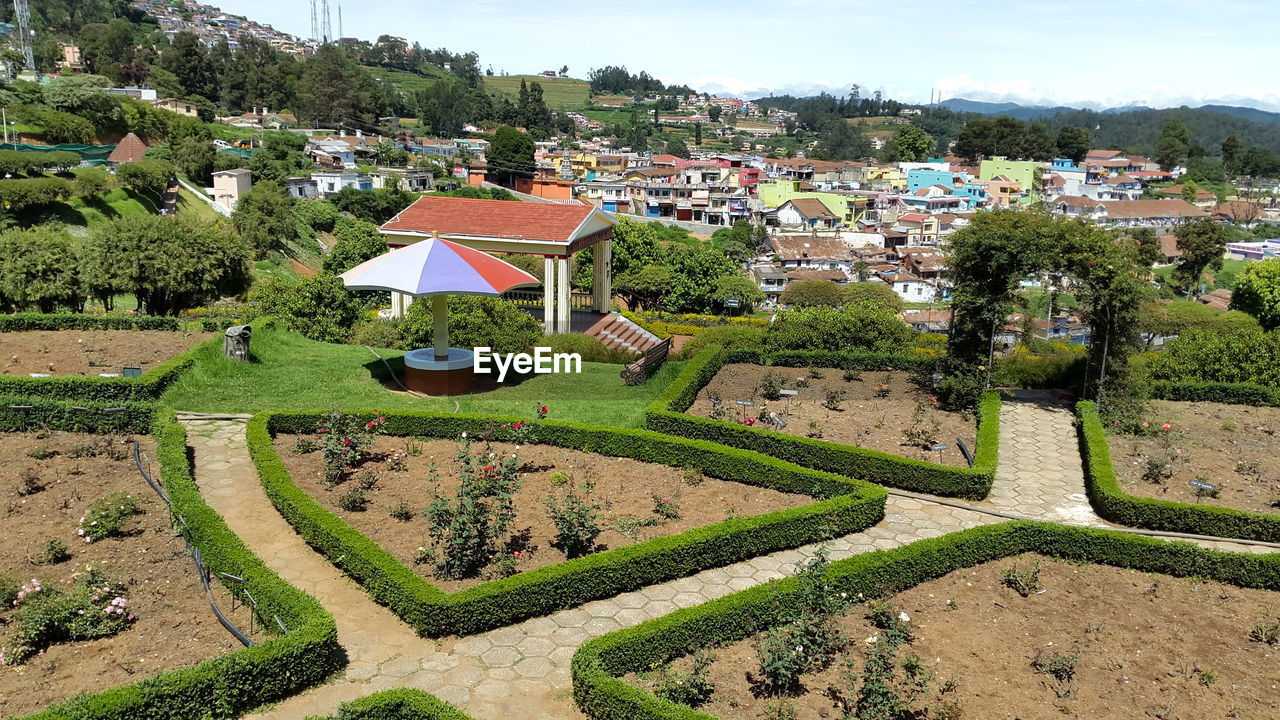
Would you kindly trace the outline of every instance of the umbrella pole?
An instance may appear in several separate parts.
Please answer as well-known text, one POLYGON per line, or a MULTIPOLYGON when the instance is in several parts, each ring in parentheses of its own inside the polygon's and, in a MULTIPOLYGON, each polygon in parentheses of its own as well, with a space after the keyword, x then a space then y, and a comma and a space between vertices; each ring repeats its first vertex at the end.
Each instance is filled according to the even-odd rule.
POLYGON ((447 296, 441 295, 432 296, 434 355, 437 360, 446 360, 449 355, 447 296))

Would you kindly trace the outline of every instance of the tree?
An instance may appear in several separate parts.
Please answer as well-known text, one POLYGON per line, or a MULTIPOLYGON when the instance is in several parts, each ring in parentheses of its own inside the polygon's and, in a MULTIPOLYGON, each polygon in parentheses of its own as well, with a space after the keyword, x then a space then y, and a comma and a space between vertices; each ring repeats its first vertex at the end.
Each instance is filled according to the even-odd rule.
POLYGON ((145 158, 140 161, 121 165, 116 172, 120 181, 140 194, 158 200, 168 184, 169 178, 173 176, 175 169, 172 164, 164 160, 145 158))
POLYGON ((662 261, 671 271, 671 282, 662 302, 662 309, 669 312, 686 313, 710 313, 717 309, 714 297, 715 281, 724 275, 738 272, 739 268, 713 247, 702 244, 693 245, 671 244, 664 249, 662 261))
POLYGON ((1173 283, 1185 292, 1194 293, 1200 284, 1202 276, 1206 270, 1220 270, 1223 265, 1225 248, 1230 237, 1224 226, 1210 218, 1202 218, 1182 225, 1177 231, 1177 247, 1183 253, 1172 273, 1173 283))
POLYGON ((300 84, 298 114, 305 119, 326 122, 329 126, 369 123, 377 119, 374 98, 377 94, 372 77, 338 46, 330 44, 321 46, 314 55, 304 62, 300 84))
POLYGON ((1155 145, 1155 159, 1159 164, 1162 170, 1170 170, 1177 166, 1178 162, 1187 156, 1191 145, 1191 135, 1185 124, 1180 120, 1175 118, 1168 121, 1163 127, 1155 145))
POLYGON ((715 231, 712 236, 712 241, 725 255, 732 262, 738 265, 742 265, 756 254, 756 231, 749 221, 739 219, 729 228, 722 228, 715 231))
POLYGON ((611 267, 612 276, 616 278, 631 270, 637 270, 645 266, 659 264, 661 253, 656 228, 659 224, 639 221, 623 216, 619 216, 613 232, 611 267))
POLYGON ((711 105, 708 110, 708 116, 711 122, 719 122, 722 114, 722 108, 718 105, 711 105))
POLYGON ((684 141, 677 137, 673 137, 667 144, 666 149, 667 153, 679 158, 687 159, 690 155, 689 150, 684 141))
POLYGON ((99 257, 110 286, 134 294, 142 312, 153 315, 175 315, 181 310, 198 306, 222 297, 240 294, 248 288, 251 281, 248 244, 222 224, 193 219, 186 215, 177 214, 168 216, 146 215, 125 216, 94 228, 89 239, 93 246, 89 251, 99 257))
POLYGON ((903 300, 890 286, 880 282, 853 282, 845 285, 841 290, 842 304, 849 305, 859 303, 868 303, 887 308, 896 313, 901 312, 904 306, 903 300))
POLYGON ((1064 126, 1059 130, 1055 142, 1058 156, 1068 158, 1077 163, 1083 161, 1090 147, 1092 141, 1089 131, 1084 128, 1072 126, 1064 126))
POLYGON ((359 219, 368 221, 379 225, 386 222, 414 202, 417 198, 416 194, 396 188, 382 188, 371 190, 360 190, 350 187, 345 187, 337 193, 330 195, 326 200, 338 210, 350 214, 359 219))
POLYGON ((291 329, 310 339, 322 342, 342 342, 349 338, 362 313, 360 302, 344 285, 340 279, 330 274, 322 274, 297 280, 286 278, 271 278, 255 288, 249 297, 249 318, 271 316, 283 322, 291 329))
POLYGON ((174 75, 182 90, 181 96, 201 96, 207 98, 216 97, 213 71, 210 65, 207 47, 195 34, 183 31, 174 35, 169 48, 165 49, 160 58, 160 67, 174 75))
POLYGON ((757 304, 765 300, 765 295, 749 277, 739 273, 723 275, 715 280, 712 296, 713 300, 719 305, 723 314, 730 315, 737 315, 751 312, 757 304), (727 306, 725 300, 736 300, 738 304, 736 308, 727 306))
POLYGON ((78 270, 77 253, 72 239, 64 230, 50 226, 42 226, 24 230, 10 230, 0 234, 0 309, 7 311, 33 309, 47 314, 59 309, 82 310, 84 302, 84 289, 78 270))
POLYGON ((1237 133, 1232 132, 1228 137, 1224 139, 1220 146, 1223 165, 1226 172, 1233 175, 1239 170, 1239 165, 1244 147, 1244 145, 1237 133))
POLYGON ((1149 268, 1164 259, 1159 239, 1152 228, 1136 228, 1127 231, 1127 237, 1133 242, 1137 253, 1136 257, 1141 266, 1149 268))
POLYGON ((191 136, 182 140, 173 151, 175 163, 180 170, 202 186, 206 187, 212 183, 212 175, 215 163, 215 151, 212 144, 208 139, 195 136, 191 136))
POLYGON ((529 135, 509 126, 503 126, 498 128, 486 153, 490 173, 498 184, 512 188, 517 178, 532 178, 535 165, 534 159, 535 145, 533 138, 529 135))
POLYGON ((765 346, 772 350, 823 350, 836 351, 859 350, 891 353, 903 351, 918 333, 904 323, 890 309, 860 303, 839 309, 828 307, 810 307, 780 311, 765 335, 765 346))
POLYGON ((671 269, 660 265, 651 264, 628 270, 614 277, 612 289, 634 310, 649 310, 656 309, 671 286, 673 279, 671 269))
POLYGON ((935 147, 935 140, 922 129, 913 125, 905 125, 895 132, 885 147, 883 157, 884 162, 921 162, 927 160, 931 155, 935 147))
POLYGON ((849 160, 869 156, 872 147, 858 128, 842 118, 833 115, 823 121, 822 127, 819 131, 818 152, 822 158, 831 161, 849 160))
POLYGON ((1199 187, 1195 180, 1188 179, 1183 185, 1180 194, 1182 199, 1187 202, 1193 204, 1197 201, 1197 198, 1199 187))
POLYGON ((801 307, 837 307, 843 304, 843 300, 840 288, 837 284, 829 280, 807 280, 790 283, 779 297, 779 303, 785 306, 801 307))
POLYGON ((1245 312, 1256 318, 1266 330, 1274 330, 1280 327, 1280 258, 1274 258, 1260 262, 1252 263, 1236 277, 1230 308, 1245 312))
POLYGON ((331 251, 323 260, 323 268, 334 275, 338 275, 365 261, 378 256, 388 251, 386 240, 378 231, 378 226, 370 222, 340 216, 337 220, 334 232, 337 242, 331 251))
POLYGON ((270 251, 282 249, 290 241, 297 237, 298 220, 291 198, 281 186, 271 181, 263 181, 254 184, 251 190, 241 198, 232 216, 232 221, 236 229, 260 257, 270 251))
POLYGON ((701 131, 702 123, 694 123, 694 140, 695 146, 701 146, 702 142, 702 129, 701 131))
POLYGON ((1056 153, 1056 147, 1054 138, 1050 136, 1048 130, 1044 124, 1039 122, 1034 122, 1027 126, 1021 145, 1021 157, 1032 160, 1050 160, 1056 153))

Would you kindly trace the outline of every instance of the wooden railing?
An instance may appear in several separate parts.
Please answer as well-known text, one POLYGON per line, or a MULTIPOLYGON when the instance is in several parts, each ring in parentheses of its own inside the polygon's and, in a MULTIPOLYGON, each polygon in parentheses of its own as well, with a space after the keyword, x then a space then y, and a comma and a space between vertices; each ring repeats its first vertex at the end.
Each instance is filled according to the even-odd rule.
MULTIPOLYGON (((543 295, 542 291, 520 290, 512 290, 503 294, 501 298, 523 307, 543 307, 543 295)), ((570 308, 577 310, 594 310, 594 298, 590 293, 571 292, 570 297, 570 308)))

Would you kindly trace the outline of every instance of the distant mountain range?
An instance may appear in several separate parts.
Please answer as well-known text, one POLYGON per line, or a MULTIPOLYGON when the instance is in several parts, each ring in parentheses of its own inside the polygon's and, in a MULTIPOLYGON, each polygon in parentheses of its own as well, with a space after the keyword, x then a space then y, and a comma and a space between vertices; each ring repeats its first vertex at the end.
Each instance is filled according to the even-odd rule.
MULTIPOLYGON (((960 98, 952 98, 930 106, 946 108, 956 112, 974 113, 991 116, 1007 115, 1023 120, 1037 120, 1059 114, 1076 112, 1082 109, 1068 106, 1051 106, 1023 105, 1012 102, 990 102, 971 100, 960 98)), ((1206 104, 1193 109, 1217 112, 1264 124, 1280 124, 1280 113, 1267 111, 1245 106, 1206 104)), ((1151 110, 1152 108, 1140 105, 1131 105, 1098 110, 1102 114, 1112 114, 1151 110)))

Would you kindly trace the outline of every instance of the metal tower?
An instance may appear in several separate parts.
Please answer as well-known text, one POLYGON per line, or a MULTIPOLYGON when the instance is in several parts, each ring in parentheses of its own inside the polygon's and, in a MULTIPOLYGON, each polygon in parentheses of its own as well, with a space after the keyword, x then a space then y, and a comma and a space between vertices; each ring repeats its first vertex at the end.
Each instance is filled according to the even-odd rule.
POLYGON ((27 0, 14 0, 16 32, 19 40, 19 49, 23 56, 26 70, 35 71, 33 52, 31 43, 30 14, 27 0))
POLYGON ((344 35, 343 31, 342 8, 341 4, 339 2, 338 7, 338 34, 337 38, 339 42, 344 35))
POLYGON ((310 36, 312 40, 320 40, 320 33, 318 21, 317 6, 317 0, 310 0, 310 17, 311 23, 310 36))
POLYGON ((322 20, 323 26, 322 30, 323 36, 323 43, 327 44, 332 41, 332 33, 331 18, 329 4, 329 0, 322 0, 322 20))

